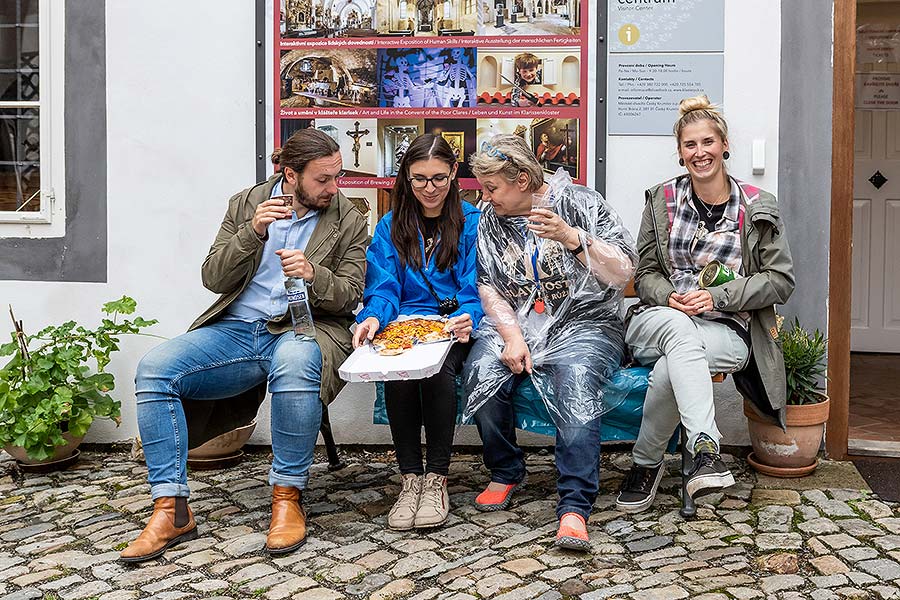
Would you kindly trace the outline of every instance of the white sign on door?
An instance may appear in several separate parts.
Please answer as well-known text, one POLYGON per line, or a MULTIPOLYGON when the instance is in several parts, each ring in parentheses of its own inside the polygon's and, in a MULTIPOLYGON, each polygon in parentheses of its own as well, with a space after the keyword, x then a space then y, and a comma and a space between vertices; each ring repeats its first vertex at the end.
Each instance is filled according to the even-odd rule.
POLYGON ((886 73, 868 72, 857 74, 856 91, 856 108, 863 109, 871 109, 894 110, 900 108, 900 73, 886 73))

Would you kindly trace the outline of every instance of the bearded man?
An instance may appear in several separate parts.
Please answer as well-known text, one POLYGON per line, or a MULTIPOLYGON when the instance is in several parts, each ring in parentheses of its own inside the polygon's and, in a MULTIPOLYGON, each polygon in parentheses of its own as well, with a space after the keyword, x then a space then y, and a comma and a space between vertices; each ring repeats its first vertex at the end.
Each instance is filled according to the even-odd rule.
POLYGON ((185 333, 154 348, 141 361, 136 372, 136 410, 155 509, 143 532, 121 554, 121 562, 137 562, 159 557, 171 546, 198 537, 197 527, 187 501, 189 494, 186 472, 187 449, 253 420, 268 387, 271 394, 271 437, 274 456, 268 479, 273 488, 271 521, 265 548, 270 554, 282 554, 298 548, 305 540, 307 526, 300 493, 306 487, 323 409, 343 386, 336 371, 351 350, 350 324, 364 288, 367 219, 337 190, 336 179, 341 175, 342 159, 337 143, 320 130, 300 129, 284 144, 279 157, 281 171, 268 180, 234 195, 202 269, 203 285, 221 296, 185 333), (314 341, 294 337, 284 283, 285 276, 305 279, 316 330, 314 341))

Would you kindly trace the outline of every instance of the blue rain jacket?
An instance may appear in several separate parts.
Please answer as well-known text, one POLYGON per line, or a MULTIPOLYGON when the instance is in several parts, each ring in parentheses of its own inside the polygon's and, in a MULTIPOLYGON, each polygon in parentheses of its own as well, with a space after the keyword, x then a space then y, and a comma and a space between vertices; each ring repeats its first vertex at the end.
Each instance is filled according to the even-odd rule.
MULTIPOLYGON (((377 224, 373 238, 366 255, 367 262, 366 281, 363 301, 364 307, 356 317, 357 324, 371 316, 377 318, 381 329, 400 315, 438 315, 438 302, 431 294, 421 274, 411 265, 402 268, 391 238, 392 212, 387 212, 377 224)), ((460 308, 449 316, 455 316, 466 313, 471 316, 475 330, 483 315, 476 282, 476 257, 477 231, 480 211, 467 202, 461 201, 465 221, 459 244, 459 259, 450 271, 439 271, 435 263, 437 250, 433 251, 428 262, 423 268, 426 276, 441 299, 456 296, 460 308)), ((424 254, 424 242, 420 234, 420 249, 424 254)))

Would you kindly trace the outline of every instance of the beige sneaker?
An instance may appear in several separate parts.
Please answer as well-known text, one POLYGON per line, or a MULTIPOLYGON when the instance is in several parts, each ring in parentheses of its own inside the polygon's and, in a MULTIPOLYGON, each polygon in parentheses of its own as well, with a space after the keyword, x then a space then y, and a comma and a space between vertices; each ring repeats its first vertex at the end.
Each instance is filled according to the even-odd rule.
POLYGON ((422 478, 414 474, 406 474, 402 476, 402 489, 396 502, 393 506, 388 515, 388 527, 391 529, 401 531, 412 529, 416 519, 416 515, 420 502, 420 497, 422 489, 422 478))
POLYGON ((436 527, 447 521, 449 513, 449 497, 447 489, 447 477, 433 473, 427 473, 424 478, 421 497, 414 521, 414 527, 419 528, 436 527))

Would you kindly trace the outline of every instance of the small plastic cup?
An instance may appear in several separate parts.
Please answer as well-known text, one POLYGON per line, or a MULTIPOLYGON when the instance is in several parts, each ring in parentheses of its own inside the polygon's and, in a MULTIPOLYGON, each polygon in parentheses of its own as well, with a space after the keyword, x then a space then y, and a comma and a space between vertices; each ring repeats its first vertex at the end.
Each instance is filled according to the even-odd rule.
POLYGON ((690 291, 698 289, 697 275, 690 271, 679 270, 672 273, 673 274, 669 278, 675 289, 676 293, 682 295, 690 291))
MULTIPOLYGON (((291 209, 293 208, 294 195, 277 195, 272 197, 273 200, 279 200, 283 202, 283 207, 291 209)), ((289 212, 282 218, 290 218, 291 212, 289 212)))
POLYGON ((553 210, 552 198, 549 193, 540 194, 542 193, 533 193, 532 196, 532 210, 538 209, 542 209, 553 210))

